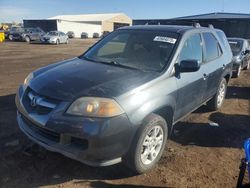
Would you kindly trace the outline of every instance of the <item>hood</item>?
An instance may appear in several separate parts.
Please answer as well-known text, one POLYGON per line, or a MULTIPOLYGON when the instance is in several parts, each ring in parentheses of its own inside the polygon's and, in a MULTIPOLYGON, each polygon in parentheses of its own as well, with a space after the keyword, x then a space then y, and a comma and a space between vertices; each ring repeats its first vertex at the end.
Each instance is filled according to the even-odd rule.
POLYGON ((42 36, 45 38, 57 38, 59 36, 49 35, 50 34, 46 34, 42 36))
POLYGON ((79 58, 75 58, 70 60, 43 68, 35 72, 34 73, 34 77, 29 84, 30 88, 39 94, 42 95, 60 100, 70 101, 73 99, 83 96, 110 97, 116 97, 141 85, 157 77, 160 74, 156 72, 146 72, 109 65, 98 63, 90 62, 79 58))

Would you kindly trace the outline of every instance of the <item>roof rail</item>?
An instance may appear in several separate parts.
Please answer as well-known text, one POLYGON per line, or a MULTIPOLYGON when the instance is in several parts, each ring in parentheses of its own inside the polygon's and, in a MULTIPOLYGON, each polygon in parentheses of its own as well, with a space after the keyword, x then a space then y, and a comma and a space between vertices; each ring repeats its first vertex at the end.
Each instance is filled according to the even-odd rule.
POLYGON ((213 29, 214 29, 214 26, 212 24, 208 24, 208 28, 213 29))
POLYGON ((201 27, 199 23, 195 22, 194 24, 193 22, 193 27, 197 28, 201 27))

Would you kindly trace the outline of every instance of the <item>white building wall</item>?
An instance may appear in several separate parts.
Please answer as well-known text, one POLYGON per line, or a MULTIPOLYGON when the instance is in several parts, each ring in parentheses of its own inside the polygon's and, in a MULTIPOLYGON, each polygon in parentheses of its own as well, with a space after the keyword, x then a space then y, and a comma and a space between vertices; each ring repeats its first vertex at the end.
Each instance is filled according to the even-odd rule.
POLYGON ((75 33, 75 37, 81 37, 81 33, 84 32, 88 33, 89 38, 92 38, 94 32, 99 33, 100 37, 102 33, 102 27, 101 23, 99 24, 91 24, 87 23, 73 22, 61 20, 57 20, 57 27, 58 31, 63 31, 61 32, 67 33, 69 31, 73 31, 75 33))

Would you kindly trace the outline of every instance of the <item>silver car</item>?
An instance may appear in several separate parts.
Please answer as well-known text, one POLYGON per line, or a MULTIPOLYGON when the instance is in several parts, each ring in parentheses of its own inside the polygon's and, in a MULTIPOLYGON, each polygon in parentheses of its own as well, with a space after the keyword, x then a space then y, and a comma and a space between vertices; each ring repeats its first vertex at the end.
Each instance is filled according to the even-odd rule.
POLYGON ((60 31, 51 31, 49 32, 45 35, 42 37, 41 38, 41 42, 44 43, 56 44, 57 45, 63 43, 68 44, 68 36, 64 33, 60 31))

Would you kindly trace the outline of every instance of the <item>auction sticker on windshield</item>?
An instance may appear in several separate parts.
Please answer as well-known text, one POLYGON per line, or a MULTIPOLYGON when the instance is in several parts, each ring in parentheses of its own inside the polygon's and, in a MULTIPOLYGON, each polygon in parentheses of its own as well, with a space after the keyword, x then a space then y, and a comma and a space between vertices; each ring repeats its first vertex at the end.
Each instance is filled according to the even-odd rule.
POLYGON ((175 44, 176 40, 177 39, 169 37, 161 36, 157 36, 152 40, 155 41, 160 42, 164 42, 168 43, 175 44))

